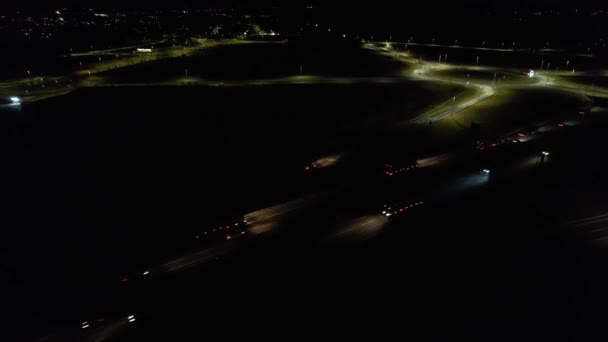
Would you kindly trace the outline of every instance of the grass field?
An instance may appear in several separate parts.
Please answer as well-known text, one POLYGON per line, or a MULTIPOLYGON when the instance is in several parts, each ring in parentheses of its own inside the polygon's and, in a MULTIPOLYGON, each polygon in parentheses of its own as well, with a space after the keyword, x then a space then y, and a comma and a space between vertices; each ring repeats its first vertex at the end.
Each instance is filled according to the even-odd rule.
POLYGON ((568 82, 576 83, 588 88, 597 87, 608 88, 608 77, 597 76, 560 76, 560 78, 568 82))
POLYGON ((315 45, 311 43, 296 42, 287 44, 271 44, 265 43, 216 47, 197 55, 167 59, 106 72, 102 76, 110 83, 127 83, 170 82, 186 78, 186 72, 190 81, 205 80, 242 80, 275 78, 293 76, 302 74, 351 77, 374 76, 393 76, 407 67, 400 63, 354 46, 346 48, 342 46, 336 47, 326 44, 315 45))
POLYGON ((455 114, 452 118, 448 118, 434 125, 430 139, 437 142, 442 141, 447 144, 460 139, 468 139, 471 132, 476 136, 498 138, 506 133, 519 128, 524 128, 543 121, 551 121, 556 122, 565 118, 576 118, 578 110, 589 103, 589 99, 584 96, 561 91, 539 88, 521 88, 513 87, 500 89, 494 96, 479 104, 455 114), (477 129, 473 132, 467 129, 473 124, 479 125, 477 129))
MULTIPOLYGON (((494 82, 494 77, 495 73, 490 71, 462 69, 446 69, 444 70, 440 70, 433 72, 433 76, 449 79, 449 80, 466 82, 468 81, 477 83, 490 84, 494 82)), ((525 84, 532 83, 535 81, 526 75, 506 72, 498 72, 496 75, 496 79, 495 84, 525 84)))

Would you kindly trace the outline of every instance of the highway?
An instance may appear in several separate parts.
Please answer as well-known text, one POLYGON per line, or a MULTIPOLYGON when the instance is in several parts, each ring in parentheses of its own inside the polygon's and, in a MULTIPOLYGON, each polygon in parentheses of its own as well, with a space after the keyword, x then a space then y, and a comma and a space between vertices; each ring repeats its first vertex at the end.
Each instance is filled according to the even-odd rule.
MULTIPOLYGON (((258 236, 267 236, 282 229, 288 230, 292 227, 284 222, 304 213, 313 213, 319 203, 324 203, 337 219, 331 223, 335 231, 324 234, 321 240, 324 244, 346 239, 359 240, 372 239, 389 226, 393 219, 381 214, 382 206, 378 205, 395 185, 391 183, 387 185, 384 178, 364 179, 356 184, 336 184, 328 190, 242 215, 247 222, 239 227, 208 227, 200 234, 215 233, 224 238, 169 258, 161 264, 148 266, 151 273, 143 273, 139 270, 128 277, 130 282, 134 277, 150 283, 160 278, 171 278, 174 274, 205 267, 213 263, 220 262, 228 255, 255 244, 258 236), (354 203, 366 208, 364 213, 352 214, 351 207, 354 203)), ((515 157, 496 160, 486 155, 480 156, 474 149, 458 155, 448 151, 436 158, 431 158, 418 176, 412 176, 414 185, 409 183, 398 199, 400 203, 419 203, 424 200, 425 206, 432 206, 444 202, 457 200, 463 193, 540 168, 538 149, 542 144, 542 136, 531 141, 534 147, 529 147, 524 144, 514 152, 515 157), (485 174, 479 166, 491 164, 491 172, 485 174)), ((409 55, 397 54, 388 49, 378 49, 371 45, 367 46, 381 53, 387 53, 409 65, 411 69, 405 76, 350 78, 311 76, 292 76, 275 79, 221 82, 201 80, 187 81, 196 85, 209 86, 261 86, 283 84, 339 84, 362 83, 398 83, 404 80, 413 80, 421 82, 444 82, 460 85, 467 91, 409 119, 406 124, 412 126, 422 126, 445 119, 458 112, 476 105, 493 96, 502 87, 508 87, 512 85, 491 85, 467 81, 455 81, 433 76, 432 68, 445 69, 450 65, 432 65, 423 68, 409 55)), ((129 326, 128 315, 115 314, 116 319, 84 335, 83 341, 100 341, 120 335, 129 326)), ((558 82, 547 75, 539 75, 529 87, 553 86, 588 95, 595 94, 606 95, 606 90, 600 89, 589 91, 558 82)), ((603 225, 608 219, 604 213, 571 222, 572 226, 598 230, 602 235, 606 229, 603 225)), ((125 87, 183 85, 181 82, 108 84, 101 82, 86 86, 121 86, 125 87)), ((169 292, 158 295, 171 296, 169 292)), ((138 311, 137 307, 128 310, 138 311)), ((11 84, 4 84, 7 89, 11 84)))
MULTIPOLYGON (((159 265, 150 265, 148 269, 150 273, 129 275, 129 283, 138 277, 145 281, 140 286, 149 286, 158 279, 171 277, 176 273, 203 268, 211 264, 220 263, 228 256, 244 248, 254 248, 262 237, 288 233, 294 229, 307 229, 294 227, 287 223, 295 217, 315 217, 319 203, 327 203, 326 210, 334 217, 340 218, 331 222, 332 230, 322 232, 317 241, 324 246, 346 241, 356 243, 373 239, 390 227, 392 220, 408 220, 408 216, 418 216, 416 209, 402 217, 387 217, 381 213, 382 205, 375 205, 380 203, 387 190, 395 187, 408 189, 396 198, 391 196, 393 201, 406 204, 424 202, 424 207, 420 205, 419 210, 432 210, 435 206, 456 201, 464 194, 494 183, 500 182, 537 170, 550 162, 549 158, 539 164, 538 146, 543 146, 544 134, 552 134, 550 130, 543 130, 535 139, 518 145, 513 145, 516 149, 497 151, 487 154, 479 154, 473 149, 463 154, 447 153, 422 162, 424 166, 417 175, 403 177, 412 177, 411 182, 401 185, 397 183, 385 183, 383 179, 371 178, 356 184, 348 184, 320 193, 307 196, 243 215, 247 223, 242 228, 245 234, 242 239, 232 239, 214 243, 206 247, 171 258, 159 265), (491 173, 484 173, 474 165, 491 165, 491 173), (368 209, 352 211, 351 206, 355 203, 368 209)), ((579 225, 591 223, 595 224, 607 221, 604 215, 574 222, 579 225)), ((104 329, 93 331, 96 338, 102 337, 104 329)), ((118 334, 113 324, 108 327, 113 334, 118 334)), ((128 308, 130 312, 141 312, 136 308, 128 308)), ((232 230, 227 230, 224 226, 224 234, 231 234, 232 230)), ((160 296, 171 294, 156 294, 160 296)))

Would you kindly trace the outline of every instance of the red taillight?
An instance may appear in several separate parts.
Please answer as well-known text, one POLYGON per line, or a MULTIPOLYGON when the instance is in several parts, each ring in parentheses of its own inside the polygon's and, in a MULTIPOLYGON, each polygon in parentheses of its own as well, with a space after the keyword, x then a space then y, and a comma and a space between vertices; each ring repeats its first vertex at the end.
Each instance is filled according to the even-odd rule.
POLYGON ((123 278, 122 277, 121 282, 125 283, 129 280, 127 278, 123 278))
POLYGON ((232 239, 231 235, 227 235, 226 238, 227 240, 231 240, 232 239))
POLYGON ((560 127, 564 127, 564 125, 565 124, 561 123, 557 125, 560 127))

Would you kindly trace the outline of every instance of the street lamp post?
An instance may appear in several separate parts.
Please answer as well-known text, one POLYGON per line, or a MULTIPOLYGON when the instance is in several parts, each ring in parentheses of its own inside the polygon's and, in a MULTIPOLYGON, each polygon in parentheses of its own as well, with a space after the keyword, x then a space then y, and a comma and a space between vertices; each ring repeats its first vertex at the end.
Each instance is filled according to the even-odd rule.
POLYGON ((479 65, 479 58, 481 57, 477 56, 476 61, 476 65, 479 65))
POLYGON ((543 69, 543 65, 544 67, 545 60, 542 60, 540 69, 542 72, 543 69))
POLYGON ((566 69, 568 69, 570 62, 568 59, 566 66, 566 69))

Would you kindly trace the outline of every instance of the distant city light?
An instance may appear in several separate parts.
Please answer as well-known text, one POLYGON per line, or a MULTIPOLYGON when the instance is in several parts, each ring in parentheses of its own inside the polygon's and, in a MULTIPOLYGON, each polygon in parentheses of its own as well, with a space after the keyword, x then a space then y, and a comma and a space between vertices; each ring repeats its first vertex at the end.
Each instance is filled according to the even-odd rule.
POLYGON ((21 103, 21 99, 18 97, 12 96, 14 97, 10 97, 10 101, 14 104, 19 104, 21 103))
POLYGON ((534 70, 529 70, 528 74, 529 78, 530 76, 531 78, 535 76, 535 74, 534 70))

